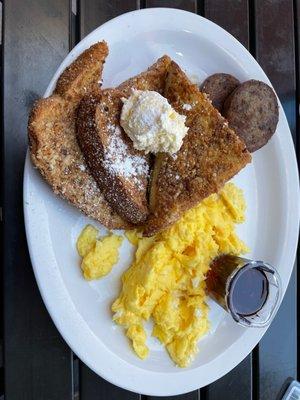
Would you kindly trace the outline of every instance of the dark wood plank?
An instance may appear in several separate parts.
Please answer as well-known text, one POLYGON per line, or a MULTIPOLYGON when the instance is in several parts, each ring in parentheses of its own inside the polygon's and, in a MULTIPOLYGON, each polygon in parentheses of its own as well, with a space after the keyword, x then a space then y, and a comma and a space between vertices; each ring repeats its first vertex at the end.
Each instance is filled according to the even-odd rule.
MULTIPOLYGON (((295 48, 296 54, 296 77, 297 83, 296 81, 297 93, 297 104, 299 108, 300 102, 300 0, 296 0, 294 3, 295 7, 294 12, 295 34, 296 50, 295 48)), ((298 134, 296 142, 296 147, 298 160, 298 164, 299 166, 300 158, 300 141, 299 134, 298 134)), ((299 132, 300 124, 300 113, 298 113, 298 117, 296 123, 297 127, 296 132, 300 133, 299 132)))
MULTIPOLYGON (((136 7, 140 2, 132 1, 117 1, 108 3, 104 1, 97 2, 97 3, 91 0, 84 0, 81 5, 80 15, 81 25, 81 35, 83 37, 102 23, 109 19, 128 11, 130 11, 136 7)), ((80 382, 81 382, 81 400, 100 399, 116 399, 120 400, 124 399, 137 399, 141 397, 136 394, 123 390, 107 382, 100 378, 84 365, 82 363, 81 368, 80 382)), ((163 2, 156 3, 151 1, 147 2, 147 6, 152 7, 160 5, 165 7, 170 6, 184 8, 195 12, 195 1, 190 1, 163 2)), ((191 394, 183 396, 168 398, 166 399, 174 399, 179 398, 183 400, 199 400, 198 391, 196 391, 191 394)), ((154 400, 154 397, 144 397, 148 399, 154 400)))
POLYGON ((82 365, 81 369, 80 380, 81 383, 80 388, 80 400, 140 400, 140 395, 134 393, 120 388, 108 382, 101 378, 92 371, 87 367, 82 365))
POLYGON ((176 8, 192 12, 197 12, 197 1, 193 0, 146 0, 146 7, 165 7, 176 8))
POLYGON ((36 97, 42 95, 51 77, 68 50, 68 20, 69 16, 68 1, 54 0, 50 2, 45 0, 11 0, 5 3, 4 14, 4 89, 4 166, 5 170, 4 189, 4 306, 5 393, 5 398, 11 400, 53 400, 72 400, 72 354, 55 328, 43 304, 35 282, 28 254, 23 223, 22 202, 22 184, 24 161, 27 145, 27 137, 26 128, 29 108, 36 97))
MULTIPOLYGON (((244 0, 239 1, 233 0, 205 0, 204 16, 222 27, 234 36, 247 48, 249 48, 249 18, 248 1, 244 0)), ((224 396, 224 388, 226 388, 226 400, 252 400, 253 387, 252 383, 253 379, 252 366, 253 358, 251 353, 237 367, 220 379, 202 390, 201 394, 205 391, 206 399, 211 400, 218 400, 224 396)))
POLYGON ((282 304, 271 326, 259 344, 259 368, 258 399, 263 400, 276 399, 282 387, 289 377, 297 379, 297 339, 296 335, 297 329, 296 306, 296 272, 294 271, 287 291, 282 304))
MULTIPOLYGON (((187 11, 196 12, 197 10, 197 0, 173 0, 175 1, 169 0, 146 0, 146 7, 164 7, 179 8, 187 11)), ((196 390, 189 393, 182 395, 177 396, 165 397, 166 400, 200 400, 200 390, 196 390)), ((148 400, 158 400, 160 397, 149 396, 144 397, 148 400)))
POLYGON ((105 22, 117 16, 127 12, 135 10, 137 6, 137 0, 110 0, 112 1, 100 0, 95 1, 93 0, 82 0, 80 8, 80 16, 81 26, 80 30, 81 34, 81 39, 93 30, 105 22))
MULTIPOLYGON (((269 77, 277 92, 283 105, 291 130, 294 140, 296 140, 296 97, 294 31, 293 0, 255 0, 255 16, 256 34, 255 38, 256 58, 269 77)), ((297 376, 297 338, 296 305, 297 298, 296 291, 296 273, 294 272, 284 299, 279 311, 270 328, 259 344, 259 379, 258 395, 261 400, 275 398, 287 378, 297 376)))
POLYGON ((201 395, 205 392, 205 400, 218 400, 224 397, 224 390, 226 390, 226 400, 252 400, 252 357, 253 356, 249 355, 236 367, 226 375, 202 390, 201 395))
MULTIPOLYGON (((300 111, 297 115, 297 110, 300 110, 300 0, 296 0, 294 3, 294 13, 295 35, 295 42, 296 46, 295 50, 296 56, 296 86, 297 92, 296 115, 296 134, 294 139, 296 146, 296 151, 298 163, 298 169, 300 165, 300 111)), ((298 292, 296 309, 297 307, 297 326, 298 334, 299 336, 300 322, 300 297, 298 292)), ((299 370, 300 360, 300 343, 299 338, 297 343, 298 347, 297 351, 298 381, 300 372, 299 370)), ((296 274, 297 288, 299 291, 300 285, 300 274, 297 272, 295 272, 296 274)), ((297 271, 297 267, 299 267, 300 243, 299 241, 298 246, 298 262, 295 267, 295 270, 297 271)))
MULTIPOLYGON (((200 400, 200 390, 196 390, 185 394, 174 396, 167 397, 163 397, 164 400, 200 400)), ((162 399, 161 397, 149 396, 143 396, 143 400, 158 400, 162 399)), ((175 377, 174 379, 176 379, 175 377)), ((202 397, 201 398, 202 400, 202 397)))
MULTIPOLYGON (((192 12, 197 12, 197 0, 173 0, 175 1, 169 0, 146 0, 146 7, 166 7, 177 8, 192 12)), ((200 400, 200 390, 195 390, 195 391, 182 395, 177 396, 165 397, 166 400, 200 400)), ((160 397, 149 396, 144 397, 148 400, 158 400, 160 397)))
POLYGON ((212 21, 216 23, 225 29, 230 33, 238 40, 247 48, 249 48, 249 21, 248 0, 206 0, 204 3, 204 16, 212 21))
MULTIPOLYGON (((0 303, 0 319, 1 317, 0 326, 0 400, 3 395, 4 397, 4 376, 3 353, 3 296, 1 296, 0 303)), ((0 76, 2 77, 3 71, 3 67, 2 62, 3 64, 2 51, 2 30, 3 26, 2 22, 3 16, 2 3, 0 3, 0 60, 1 58, 0 67, 0 76)), ((2 206, 0 209, 0 230, 1 250, 2 255, 3 253, 3 234, 2 211, 2 206)), ((1 79, 0 84, 0 110, 2 110, 3 100, 2 102, 3 84, 3 79, 1 79)), ((3 118, 0 125, 0 133, 2 139, 3 137, 3 118)), ((0 204, 3 205, 3 190, 0 190, 0 204)), ((2 189, 3 187, 3 172, 0 175, 0 185, 2 189)), ((3 166, 3 151, 1 151, 0 156, 0 165, 3 166)), ((0 279, 0 283, 2 289, 3 287, 3 275, 1 272, 0 279)))
POLYGON ((256 32, 255 41, 256 53, 255 55, 257 60, 267 74, 280 98, 286 114, 293 137, 296 138, 296 89, 295 66, 295 50, 294 31, 293 4, 293 0, 256 0, 255 5, 255 16, 256 32))
MULTIPOLYGON (((107 1, 103 0, 99 1, 89 0, 82 0, 80 6, 80 37, 82 38, 99 26, 108 20, 124 13, 135 9, 137 4, 136 0, 116 1, 107 1)), ((80 362, 80 399, 83 400, 133 400, 139 400, 140 395, 124 390, 113 385, 101 378, 92 371, 84 364, 80 362)))

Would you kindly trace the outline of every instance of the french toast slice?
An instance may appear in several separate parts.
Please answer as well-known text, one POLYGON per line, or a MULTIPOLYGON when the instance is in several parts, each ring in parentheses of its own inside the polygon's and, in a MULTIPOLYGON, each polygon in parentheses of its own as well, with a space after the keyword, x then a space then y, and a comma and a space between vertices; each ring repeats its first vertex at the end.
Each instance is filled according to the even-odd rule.
POLYGON ((164 90, 165 85, 165 81, 167 74, 168 68, 171 62, 171 58, 165 54, 164 56, 160 57, 157 61, 146 70, 135 76, 125 81, 118 86, 117 89, 123 92, 123 97, 129 97, 133 89, 140 90, 147 90, 156 91, 162 94, 164 90))
POLYGON ((147 189, 149 176, 149 157, 134 148, 131 140, 120 126, 120 116, 123 104, 121 99, 124 94, 116 89, 99 90, 86 96, 80 104, 77 115, 77 138, 90 170, 96 181, 109 202, 119 215, 134 224, 139 224, 145 221, 148 215, 147 189))
POLYGON ((104 62, 108 52, 108 48, 106 42, 100 42, 95 44, 81 54, 62 74, 58 80, 53 95, 47 98, 38 100, 31 111, 28 124, 29 146, 32 161, 52 188, 54 192, 67 200, 86 214, 109 228, 127 228, 131 225, 119 216, 111 207, 104 197, 87 168, 84 158, 76 140, 75 125, 75 113, 82 96, 98 87, 98 82, 101 77, 104 62))
POLYGON ((181 148, 174 156, 163 153, 159 154, 156 158, 152 175, 150 190, 150 214, 145 224, 144 231, 144 236, 150 236, 166 228, 179 219, 183 212, 191 208, 211 194, 219 191, 225 183, 241 170, 245 165, 251 161, 251 156, 242 140, 228 126, 226 121, 212 105, 205 94, 201 93, 196 85, 192 84, 184 73, 176 63, 172 61, 169 67, 164 95, 177 112, 186 116, 186 124, 189 129, 181 148))
POLYGON ((133 224, 140 224, 145 222, 149 212, 147 194, 150 166, 150 158, 134 148, 131 140, 120 126, 120 117, 123 104, 121 98, 130 96, 133 89, 142 90, 153 90, 162 93, 164 89, 167 70, 172 60, 167 56, 163 56, 145 71, 138 75, 124 82, 116 89, 98 90, 84 98, 80 104, 77 115, 77 139, 92 174, 109 202, 119 215, 133 224))

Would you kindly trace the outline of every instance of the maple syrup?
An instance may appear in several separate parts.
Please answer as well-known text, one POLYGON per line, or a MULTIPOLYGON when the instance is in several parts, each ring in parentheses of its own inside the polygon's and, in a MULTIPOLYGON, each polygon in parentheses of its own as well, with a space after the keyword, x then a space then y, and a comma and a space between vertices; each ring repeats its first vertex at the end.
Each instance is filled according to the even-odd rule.
POLYGON ((238 322, 246 326, 263 326, 269 321, 277 306, 279 301, 281 290, 280 278, 275 269, 268 264, 260 261, 254 261, 227 254, 215 258, 211 264, 211 267, 206 279, 206 283, 208 294, 226 310, 230 312, 233 318, 238 322))

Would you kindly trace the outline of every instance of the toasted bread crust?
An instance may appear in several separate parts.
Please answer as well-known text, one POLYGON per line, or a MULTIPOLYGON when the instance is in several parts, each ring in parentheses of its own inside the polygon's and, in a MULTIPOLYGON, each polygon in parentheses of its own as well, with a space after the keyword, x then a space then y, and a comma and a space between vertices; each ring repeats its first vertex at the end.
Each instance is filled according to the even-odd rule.
POLYGON ((63 72, 58 79, 54 93, 57 94, 70 101, 79 102, 83 96, 99 87, 99 83, 102 73, 103 66, 108 53, 108 47, 106 42, 102 41, 95 44, 86 50, 71 64, 63 72))
POLYGON ((87 215, 102 223, 109 228, 126 228, 130 225, 114 212, 99 189, 95 181, 89 173, 76 139, 75 130, 75 112, 85 87, 89 89, 95 85, 100 78, 107 51, 107 45, 103 42, 94 45, 83 53, 79 58, 72 63, 59 79, 54 94, 48 98, 38 100, 31 111, 28 124, 29 146, 32 161, 55 192, 80 209, 87 215), (85 72, 92 70, 92 75, 85 72))
POLYGON ((123 93, 115 89, 108 89, 103 91, 98 91, 86 96, 80 103, 77 116, 77 138, 90 170, 99 186, 114 209, 124 218, 134 224, 139 224, 145 221, 148 215, 147 194, 147 188, 149 173, 149 157, 134 149, 131 141, 119 125, 123 93))
POLYGON ((145 171, 138 176, 124 176, 133 165, 137 164, 140 171, 143 164, 149 171, 149 157, 134 149, 131 141, 124 132, 119 123, 122 106, 121 97, 128 97, 133 89, 144 90, 154 90, 162 93, 164 89, 167 70, 171 60, 168 56, 163 56, 145 71, 121 84, 118 89, 107 89, 103 91, 95 91, 93 95, 84 97, 80 105, 77 118, 77 138, 89 166, 91 172, 111 205, 122 217, 134 224, 140 224, 144 222, 149 214, 147 198, 147 187, 149 176, 145 171), (111 137, 114 141, 114 146, 122 148, 123 153, 121 159, 119 154, 111 155, 115 165, 108 165, 105 158, 109 153, 109 141, 111 137))
POLYGON ((244 143, 228 126, 226 121, 212 105, 205 94, 201 93, 196 85, 192 84, 176 63, 172 62, 170 66, 164 95, 177 112, 186 115, 186 124, 189 128, 188 134, 184 139, 181 149, 176 153, 175 157, 165 154, 159 155, 156 159, 151 182, 150 195, 150 215, 145 225, 144 236, 150 236, 171 225, 181 216, 183 212, 194 206, 211 194, 219 191, 222 186, 246 165, 252 159, 244 143), (191 105, 191 109, 187 110, 186 104, 191 105))
POLYGON ((120 84, 117 89, 123 92, 124 97, 128 97, 131 93, 132 89, 145 90, 149 90, 156 91, 162 94, 165 86, 165 81, 167 74, 168 68, 171 62, 170 56, 165 55, 160 58, 152 65, 145 71, 136 76, 133 77, 120 84))

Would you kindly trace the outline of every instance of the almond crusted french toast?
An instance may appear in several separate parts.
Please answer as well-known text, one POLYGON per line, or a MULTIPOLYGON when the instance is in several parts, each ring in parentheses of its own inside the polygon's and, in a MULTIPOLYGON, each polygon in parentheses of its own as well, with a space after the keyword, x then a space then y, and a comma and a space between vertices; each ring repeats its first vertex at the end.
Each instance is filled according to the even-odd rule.
POLYGON ((109 228, 127 228, 131 225, 119 216, 112 208, 105 198, 87 168, 84 158, 76 140, 75 125, 75 115, 79 102, 83 96, 98 87, 98 82, 101 77, 104 62, 108 52, 107 44, 103 41, 95 44, 85 51, 62 73, 57 82, 53 95, 47 98, 38 100, 34 106, 30 114, 28 126, 29 143, 31 158, 34 164, 38 168, 42 175, 50 185, 55 193, 63 197, 86 214, 109 228))
POLYGON ((116 89, 98 90, 84 97, 80 104, 77 115, 77 139, 92 174, 109 202, 118 214, 123 218, 134 224, 142 224, 146 219, 149 213, 147 196, 150 167, 150 157, 133 148, 133 144, 120 125, 120 117, 123 104, 121 98, 129 96, 133 89, 142 90, 151 90, 163 92, 167 70, 171 60, 168 56, 163 56, 147 70, 123 83, 116 89))
POLYGON ((124 218, 134 224, 139 224, 145 221, 148 215, 147 189, 149 176, 149 157, 134 149, 131 141, 120 126, 120 117, 122 106, 122 99, 123 93, 115 89, 108 89, 101 91, 95 92, 85 97, 79 107, 77 115, 77 134, 78 142, 84 155, 90 171, 112 207, 124 218))
POLYGON ((242 140, 228 126, 226 121, 212 105, 205 94, 201 93, 196 85, 192 84, 184 73, 176 63, 172 61, 168 70, 164 95, 177 112, 186 116, 186 124, 189 130, 183 141, 181 149, 174 156, 163 153, 156 156, 150 189, 150 214, 145 224, 144 231, 144 236, 150 236, 166 228, 176 221, 183 213, 211 194, 219 191, 225 183, 241 170, 245 165, 251 161, 251 156, 242 140))
POLYGON ((116 88, 123 92, 123 97, 128 97, 131 93, 133 89, 142 90, 149 90, 156 91, 162 94, 164 90, 165 84, 168 68, 171 62, 171 57, 165 55, 160 58, 152 65, 148 69, 133 77, 125 81, 116 88))

